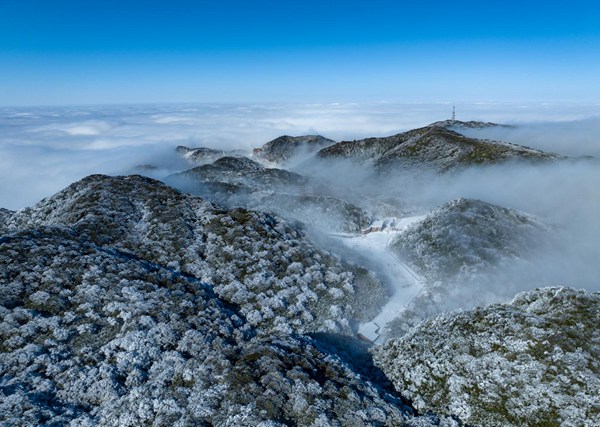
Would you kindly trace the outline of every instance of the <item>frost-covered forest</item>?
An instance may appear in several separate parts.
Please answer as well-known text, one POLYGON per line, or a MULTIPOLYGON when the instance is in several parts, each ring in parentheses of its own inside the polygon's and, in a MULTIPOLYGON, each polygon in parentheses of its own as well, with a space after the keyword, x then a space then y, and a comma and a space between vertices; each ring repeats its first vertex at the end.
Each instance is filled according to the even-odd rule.
POLYGON ((595 159, 579 159, 471 134, 497 128, 498 124, 449 120, 391 136, 339 142, 317 135, 279 137, 253 150, 179 146, 171 153, 183 167, 160 174, 162 164, 139 163, 123 176, 90 175, 25 209, 0 211, 0 425, 151 426, 461 426, 583 426, 600 424, 600 293, 588 277, 595 277, 597 248, 582 236, 594 236, 594 206, 581 216, 561 214, 547 199, 514 201, 505 206, 501 195, 514 193, 509 180, 494 194, 492 184, 512 176, 534 176, 596 167, 595 159), (466 192, 465 181, 482 186, 466 192))

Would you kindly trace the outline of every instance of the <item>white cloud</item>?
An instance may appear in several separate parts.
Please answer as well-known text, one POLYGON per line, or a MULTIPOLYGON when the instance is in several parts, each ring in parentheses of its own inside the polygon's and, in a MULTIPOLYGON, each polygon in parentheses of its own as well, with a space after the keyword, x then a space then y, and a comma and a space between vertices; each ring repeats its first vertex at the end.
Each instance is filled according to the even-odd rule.
MULTIPOLYGON (((189 166, 173 151, 177 145, 251 149, 283 134, 296 135, 317 133, 336 140, 388 135, 448 118, 452 109, 452 103, 422 104, 381 104, 358 104, 149 106, 66 108, 0 109, 0 207, 18 209, 32 204, 60 190, 76 180, 93 173, 127 174, 134 165, 153 164, 160 168, 153 172, 157 179, 189 166)), ((330 185, 348 189, 349 198, 355 196, 357 191, 401 201, 404 208, 423 211, 459 197, 470 197, 532 213, 555 226, 559 234, 556 247, 550 248, 528 264, 527 271, 508 272, 499 287, 507 282, 522 289, 551 284, 560 284, 598 289, 600 249, 600 168, 593 161, 578 161, 531 167, 508 165, 466 170, 452 175, 419 177, 399 175, 385 180, 368 181, 369 174, 348 165, 329 166, 323 172, 330 185)), ((457 117, 463 120, 481 120, 515 124, 514 128, 493 128, 465 131, 474 136, 504 140, 574 156, 591 154, 600 157, 600 105, 561 105, 473 104, 457 106, 457 117)))
MULTIPOLYGON (((283 134, 296 135, 318 133, 336 140, 388 135, 450 117, 452 103, 429 103, 393 104, 384 102, 371 104, 235 105, 155 105, 110 107, 0 108, 0 206, 14 209, 24 207, 52 194, 72 182, 92 173, 123 173, 136 164, 160 163, 165 173, 179 167, 172 149, 177 145, 200 146, 229 149, 240 148, 249 150, 283 134)), ((592 136, 596 134, 598 119, 567 125, 564 120, 585 119, 594 115, 600 116, 600 107, 596 105, 564 105, 543 104, 531 105, 481 103, 457 106, 457 118, 522 123, 528 120, 562 121, 547 139, 542 141, 544 127, 538 123, 536 138, 528 138, 517 131, 501 135, 520 143, 524 139, 543 148, 554 147, 569 153, 585 153, 588 145, 593 153, 600 152, 599 145, 593 145, 592 136), (583 134, 580 123, 587 123, 583 134)))

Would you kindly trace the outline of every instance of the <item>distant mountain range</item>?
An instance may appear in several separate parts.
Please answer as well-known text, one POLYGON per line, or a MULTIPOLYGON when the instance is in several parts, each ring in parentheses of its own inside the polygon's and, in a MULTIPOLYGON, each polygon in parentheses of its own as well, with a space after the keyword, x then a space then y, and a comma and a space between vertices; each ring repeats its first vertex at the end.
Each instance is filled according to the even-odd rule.
POLYGON ((387 137, 373 138, 340 142, 318 151, 318 157, 333 159, 348 159, 358 163, 366 164, 380 170, 388 170, 398 168, 418 169, 423 168, 444 172, 461 167, 467 166, 498 163, 513 160, 541 161, 556 160, 562 156, 514 144, 488 140, 481 140, 464 136, 449 128, 496 126, 490 123, 446 121, 434 123, 428 126, 387 137))

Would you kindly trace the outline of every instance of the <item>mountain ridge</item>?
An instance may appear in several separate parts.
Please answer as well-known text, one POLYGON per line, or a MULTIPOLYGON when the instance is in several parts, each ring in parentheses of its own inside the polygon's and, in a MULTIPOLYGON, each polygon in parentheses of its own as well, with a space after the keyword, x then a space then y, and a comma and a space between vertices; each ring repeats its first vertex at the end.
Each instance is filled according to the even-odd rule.
POLYGON ((443 314, 426 321, 410 331, 405 337, 391 340, 373 350, 375 363, 383 369, 398 391, 410 398, 419 411, 431 411, 457 417, 463 423, 469 425, 497 425, 510 426, 533 425, 556 426, 569 425, 597 425, 600 421, 600 414, 597 409, 600 404, 600 335, 596 324, 600 319, 600 293, 561 287, 551 287, 520 293, 510 302, 443 314))
POLYGON ((386 137, 374 137, 351 141, 343 141, 318 151, 317 156, 324 159, 347 159, 360 163, 365 163, 379 170, 398 168, 430 168, 439 172, 445 172, 463 166, 496 163, 511 160, 523 160, 540 161, 553 160, 560 157, 556 154, 544 152, 527 147, 509 143, 467 137, 443 125, 447 122, 437 122, 430 125, 386 137))
POLYGON ((267 167, 251 159, 244 157, 222 157, 211 164, 207 164, 167 177, 165 182, 183 190, 216 202, 225 207, 243 206, 251 209, 272 211, 288 219, 302 221, 303 223, 345 232, 358 232, 372 221, 368 212, 349 202, 334 196, 334 192, 324 184, 316 180, 285 169, 267 167))
POLYGON ((237 208, 223 210, 200 198, 182 193, 156 180, 139 176, 113 177, 94 175, 77 182, 33 207, 21 210, 10 218, 6 228, 7 232, 43 226, 70 226, 82 236, 102 246, 109 246, 154 263, 172 268, 211 284, 222 300, 241 305, 241 312, 249 318, 251 325, 263 325, 264 330, 295 330, 299 332, 336 331, 352 334, 353 321, 374 312, 384 301, 386 290, 364 268, 348 265, 337 256, 319 249, 309 242, 301 231, 290 224, 268 214, 237 208))
POLYGON ((320 135, 312 135, 294 136, 284 135, 265 143, 262 147, 254 149, 253 154, 256 158, 279 164, 284 164, 295 156, 315 152, 324 147, 335 143, 336 142, 320 135))
MULTIPOLYGON (((0 296, 0 421, 9 425, 57 425, 112 426, 117 422, 123 426, 221 425, 226 426, 253 425, 278 420, 300 425, 308 425, 329 420, 344 425, 403 425, 413 419, 410 408, 403 405, 399 398, 382 392, 366 378, 355 372, 335 354, 322 350, 318 342, 306 336, 274 333, 262 337, 235 306, 225 306, 207 284, 164 268, 102 248, 68 227, 42 227, 20 231, 0 237, 0 277, 3 291, 0 296)), ((419 425, 435 425, 435 419, 423 420, 419 425)))

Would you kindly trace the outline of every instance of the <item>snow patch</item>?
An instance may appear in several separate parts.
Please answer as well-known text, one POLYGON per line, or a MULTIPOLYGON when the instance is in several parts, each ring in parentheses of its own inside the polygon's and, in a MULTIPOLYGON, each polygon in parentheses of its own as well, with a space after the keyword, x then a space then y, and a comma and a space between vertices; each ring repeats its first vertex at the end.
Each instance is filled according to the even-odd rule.
MULTIPOLYGON (((410 225, 423 219, 426 215, 418 215, 396 219, 392 221, 376 221, 372 224, 393 224, 393 227, 385 227, 380 231, 375 231, 360 235, 349 235, 337 234, 333 235, 353 251, 366 255, 377 263, 384 278, 390 288, 392 294, 390 299, 377 316, 370 321, 359 325, 359 333, 374 342, 381 340, 381 333, 387 324, 395 318, 420 292, 425 282, 423 278, 398 256, 390 251, 388 244, 396 236, 402 232, 410 225)), ((375 226, 368 229, 376 229, 375 226)))

